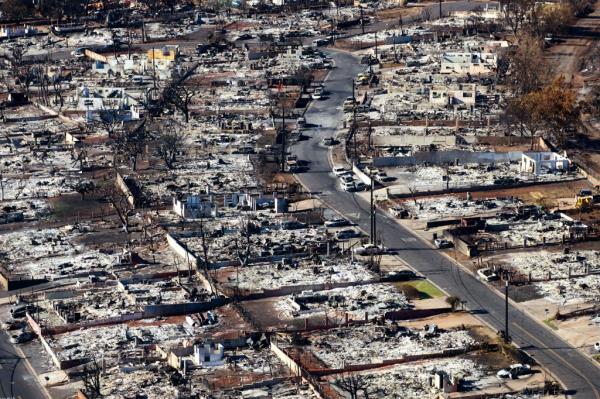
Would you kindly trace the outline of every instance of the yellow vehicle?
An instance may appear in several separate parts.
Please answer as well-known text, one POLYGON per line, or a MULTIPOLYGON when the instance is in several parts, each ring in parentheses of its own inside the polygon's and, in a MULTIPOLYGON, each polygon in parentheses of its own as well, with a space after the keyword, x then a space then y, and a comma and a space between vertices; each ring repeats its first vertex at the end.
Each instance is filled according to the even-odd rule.
POLYGON ((593 207, 594 203, 594 197, 591 190, 587 190, 583 189, 576 195, 576 201, 575 205, 576 209, 590 209, 593 207))

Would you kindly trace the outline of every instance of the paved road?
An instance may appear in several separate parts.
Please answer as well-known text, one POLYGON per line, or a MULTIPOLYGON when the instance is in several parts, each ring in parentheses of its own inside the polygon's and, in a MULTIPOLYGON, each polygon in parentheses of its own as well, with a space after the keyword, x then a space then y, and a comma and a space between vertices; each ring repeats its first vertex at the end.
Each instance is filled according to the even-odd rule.
MULTIPOLYGON (((330 73, 325 87, 330 93, 328 98, 314 103, 305 114, 307 124, 315 125, 303 133, 311 137, 294 145, 290 150, 300 158, 312 162, 310 172, 296 175, 310 191, 315 192, 330 206, 351 219, 368 232, 370 228, 368 204, 356 195, 340 191, 328 160, 328 149, 319 144, 322 137, 333 135, 343 116, 341 105, 346 97, 351 95, 351 78, 365 67, 357 64, 356 59, 347 53, 331 53, 338 67, 330 73)), ((467 307, 498 331, 504 328, 504 299, 492 289, 455 265, 446 257, 431 247, 385 214, 379 212, 378 217, 378 231, 386 246, 397 250, 399 258, 448 292, 467 301, 467 307)), ((549 370, 579 399, 600 398, 600 369, 585 356, 559 338, 546 328, 511 305, 509 309, 509 331, 514 341, 549 370)))
POLYGON ((31 374, 23 359, 15 350, 15 349, 9 341, 9 337, 6 332, 0 331, 0 398, 16 398, 27 399, 31 398, 40 399, 48 397, 43 392, 43 388, 39 385, 35 376, 31 374))

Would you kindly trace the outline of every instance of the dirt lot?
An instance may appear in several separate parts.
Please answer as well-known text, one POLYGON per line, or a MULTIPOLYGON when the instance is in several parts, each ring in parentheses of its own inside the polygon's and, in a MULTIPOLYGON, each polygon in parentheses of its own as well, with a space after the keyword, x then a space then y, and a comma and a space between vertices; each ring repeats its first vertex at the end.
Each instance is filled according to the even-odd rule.
POLYGON ((596 45, 600 40, 600 9, 596 3, 594 12, 589 15, 579 19, 568 34, 561 37, 564 41, 549 48, 547 52, 548 59, 552 60, 555 66, 557 73, 563 75, 567 82, 572 82, 575 87, 582 87, 583 83, 583 79, 579 74, 582 60, 585 54, 596 45))
POLYGON ((416 15, 421 12, 421 7, 427 5, 427 2, 423 2, 420 7, 409 7, 411 8, 401 7, 393 8, 384 10, 376 11, 375 15, 379 18, 384 19, 396 19, 401 17, 403 18, 408 16, 412 16, 416 15))
POLYGON ((564 182, 524 187, 499 190, 476 192, 472 192, 473 198, 487 198, 512 196, 517 197, 524 202, 533 204, 542 205, 551 208, 566 208, 573 207, 575 195, 582 189, 588 189, 592 188, 592 184, 585 180, 577 180, 579 181, 564 182))

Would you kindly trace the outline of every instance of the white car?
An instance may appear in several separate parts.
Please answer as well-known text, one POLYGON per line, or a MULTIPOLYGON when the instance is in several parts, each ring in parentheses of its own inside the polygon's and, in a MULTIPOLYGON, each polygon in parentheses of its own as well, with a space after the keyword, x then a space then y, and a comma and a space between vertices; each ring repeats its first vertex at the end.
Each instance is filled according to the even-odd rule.
POLYGON ((376 167, 369 165, 370 166, 366 166, 365 169, 366 174, 371 175, 375 175, 379 173, 381 171, 376 167))
POLYGON ((526 364, 513 364, 508 367, 497 372, 497 377, 501 379, 517 379, 521 376, 526 375, 531 373, 531 367, 526 364))
POLYGON ((598 343, 597 341, 594 345, 594 349, 598 352, 600 352, 600 340, 598 343))
POLYGON ((365 256, 372 255, 376 255, 381 253, 384 251, 383 248, 373 244, 366 244, 366 245, 353 248, 353 252, 357 255, 365 256))
POLYGON ((312 94, 312 96, 311 96, 313 100, 318 100, 322 98, 323 94, 323 89, 321 88, 316 88, 312 94))
POLYGON ((354 179, 351 175, 348 174, 340 176, 340 181, 343 183, 341 184, 349 183, 353 183, 354 181, 354 179))
POLYGON ((499 279, 499 277, 496 272, 489 268, 482 268, 477 271, 477 273, 481 280, 488 282, 494 281, 499 279))
POLYGON ((342 176, 349 173, 350 172, 346 167, 339 165, 335 165, 332 170, 335 176, 342 176))
POLYGON ((354 181, 349 181, 351 182, 342 182, 341 185, 342 189, 347 192, 350 192, 355 190, 355 186, 354 181))

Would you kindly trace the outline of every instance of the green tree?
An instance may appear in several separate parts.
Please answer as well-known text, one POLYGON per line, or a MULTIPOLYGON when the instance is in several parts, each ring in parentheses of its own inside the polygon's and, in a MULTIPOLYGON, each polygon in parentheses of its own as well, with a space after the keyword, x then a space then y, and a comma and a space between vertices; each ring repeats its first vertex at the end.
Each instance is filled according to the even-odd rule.
POLYGON ((31 2, 26 1, 22 0, 5 0, 0 6, 1 11, 3 16, 8 19, 23 19, 31 16, 32 11, 31 2))

